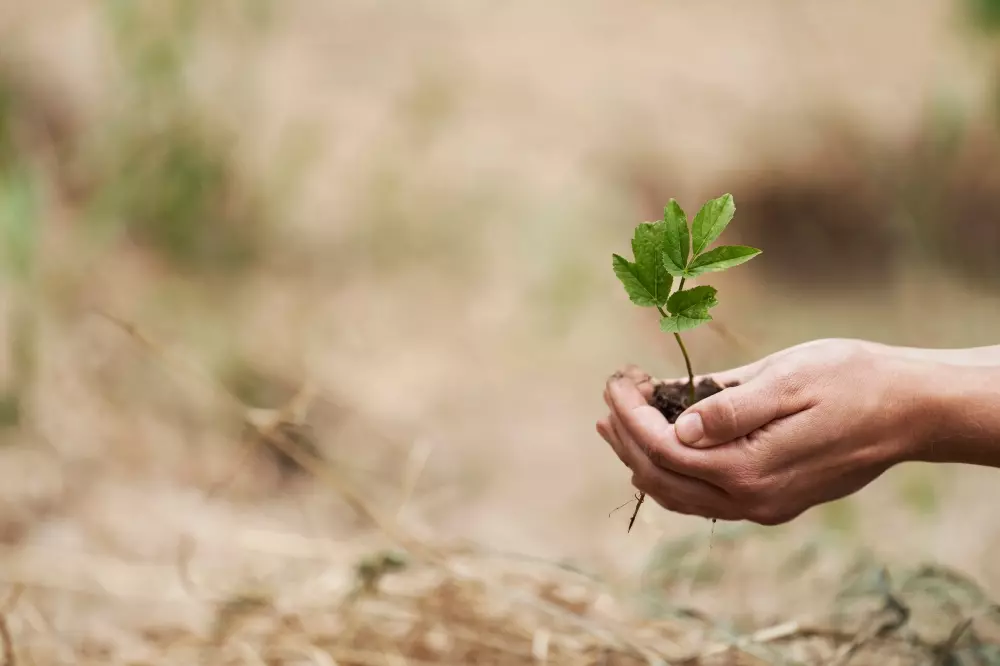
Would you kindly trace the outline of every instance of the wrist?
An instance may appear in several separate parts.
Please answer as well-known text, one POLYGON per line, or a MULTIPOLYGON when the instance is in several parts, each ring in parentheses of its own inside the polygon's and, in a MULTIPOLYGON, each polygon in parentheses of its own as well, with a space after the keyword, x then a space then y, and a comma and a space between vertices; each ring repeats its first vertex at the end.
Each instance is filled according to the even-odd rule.
POLYGON ((885 410, 890 416, 883 439, 888 443, 888 457, 891 464, 925 459, 940 429, 947 407, 940 395, 939 378, 945 366, 935 361, 897 352, 896 348, 882 345, 879 350, 884 360, 883 374, 888 378, 889 385, 883 397, 885 410))
POLYGON ((915 380, 912 388, 917 396, 913 401, 914 408, 912 417, 915 428, 915 436, 907 451, 906 460, 943 463, 958 463, 1000 466, 1000 370, 998 366, 962 366, 943 363, 926 362, 919 378, 915 380))

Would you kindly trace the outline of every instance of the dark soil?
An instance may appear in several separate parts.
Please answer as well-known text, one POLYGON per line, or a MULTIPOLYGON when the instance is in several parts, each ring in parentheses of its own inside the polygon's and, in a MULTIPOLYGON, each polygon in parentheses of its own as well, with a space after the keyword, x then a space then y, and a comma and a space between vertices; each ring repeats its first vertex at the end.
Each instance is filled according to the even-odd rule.
MULTIPOLYGON (((684 381, 679 383, 661 384, 656 387, 650 403, 659 410, 670 423, 674 423, 681 413, 690 406, 688 383, 684 381)), ((700 401, 725 389, 736 385, 735 383, 725 386, 719 384, 711 378, 705 378, 695 385, 695 402, 700 401)))

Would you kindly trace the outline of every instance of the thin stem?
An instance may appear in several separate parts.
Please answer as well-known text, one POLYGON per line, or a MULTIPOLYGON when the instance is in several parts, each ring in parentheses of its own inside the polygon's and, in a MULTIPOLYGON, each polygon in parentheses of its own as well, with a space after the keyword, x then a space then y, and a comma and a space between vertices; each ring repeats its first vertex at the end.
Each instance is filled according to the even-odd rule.
POLYGON ((694 376, 690 359, 685 346, 679 334, 674 332, 674 336, 680 348, 684 358, 689 380, 688 386, 689 396, 689 406, 694 404, 696 396, 695 391, 694 376))
MULTIPOLYGON (((689 403, 694 405, 696 394, 695 395, 694 376, 690 359, 684 343, 678 333, 673 334, 682 352, 685 362, 689 380, 688 386, 689 396, 689 403)), ((682 277, 678 287, 678 292, 684 289, 686 278, 682 277)))

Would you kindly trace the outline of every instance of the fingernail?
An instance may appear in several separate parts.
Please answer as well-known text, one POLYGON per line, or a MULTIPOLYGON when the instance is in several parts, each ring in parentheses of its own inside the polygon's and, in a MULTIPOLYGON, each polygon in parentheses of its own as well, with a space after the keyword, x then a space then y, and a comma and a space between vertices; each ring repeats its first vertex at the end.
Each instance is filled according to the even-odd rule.
POLYGON ((686 445, 693 445, 698 443, 704 436, 704 427, 702 417, 697 412, 683 415, 675 422, 675 429, 678 439, 686 445))

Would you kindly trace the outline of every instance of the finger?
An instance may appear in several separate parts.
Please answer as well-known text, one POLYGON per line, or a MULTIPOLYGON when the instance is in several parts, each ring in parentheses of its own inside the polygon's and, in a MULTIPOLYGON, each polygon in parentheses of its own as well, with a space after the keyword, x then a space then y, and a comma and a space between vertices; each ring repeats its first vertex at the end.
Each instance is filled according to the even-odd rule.
POLYGON ((653 380, 637 384, 637 387, 645 400, 649 402, 653 399, 653 395, 656 387, 656 383, 653 380))
POLYGON ((599 435, 610 445, 612 444, 611 435, 608 422, 604 418, 596 423, 596 429, 599 435))
POLYGON ((622 447, 607 418, 598 421, 597 426, 597 432, 614 450, 622 447))
POLYGON ((616 455, 622 463, 628 467, 631 461, 623 444, 611 425, 608 419, 602 419, 598 424, 597 429, 602 438, 609 444, 616 455))
POLYGON ((637 384, 641 384, 653 381, 653 378, 646 372, 637 366, 630 364, 620 370, 621 375, 633 381, 637 384))
POLYGON ((711 506, 707 506, 687 503, 674 495, 665 495, 655 492, 643 491, 650 499, 663 508, 672 512, 687 515, 693 515, 706 518, 730 521, 734 521, 742 519, 741 513, 729 504, 721 503, 711 506))
MULTIPOLYGON (((704 453, 683 445, 677 438, 673 428, 660 411, 648 404, 635 384, 624 378, 610 380, 608 384, 609 399, 612 405, 611 424, 621 423, 616 430, 620 438, 629 440, 623 442, 627 449, 630 442, 634 442, 643 458, 648 458, 653 465, 687 476, 711 481, 712 473, 704 453)), ((638 471, 633 465, 629 465, 634 471, 638 471)))
POLYGON ((676 437, 689 447, 706 448, 717 446, 745 436, 775 420, 793 414, 807 405, 799 405, 777 374, 762 374, 745 383, 729 388, 699 401, 679 416, 675 423, 676 437))
POLYGON ((732 500, 710 489, 696 486, 705 482, 686 478, 668 471, 662 471, 653 479, 649 479, 637 474, 633 475, 632 484, 663 508, 673 512, 688 515, 696 515, 708 518, 717 518, 730 519, 738 515, 732 506, 732 500))
MULTIPOLYGON (((636 386, 643 398, 647 403, 651 404, 653 397, 655 386, 652 382, 647 382, 636 386)), ((603 395, 604 401, 609 410, 614 410, 614 406, 607 388, 605 388, 603 395)))
MULTIPOLYGON (((634 382, 647 401, 651 400, 655 387, 660 382, 637 366, 633 365, 627 365, 612 375, 612 378, 624 377, 634 382)), ((605 402, 610 405, 607 392, 605 388, 605 402)))
POLYGON ((642 453, 625 431, 620 421, 612 410, 608 417, 609 427, 612 439, 615 440, 616 452, 623 463, 631 470, 636 473, 638 467, 642 466, 643 462, 643 457, 642 453))
POLYGON ((687 476, 659 466, 641 448, 634 440, 616 414, 612 413, 609 417, 610 424, 623 449, 625 463, 633 472, 633 485, 644 492, 675 504, 693 507, 701 507, 706 510, 721 511, 721 507, 729 501, 727 495, 719 488, 700 479, 687 476))

